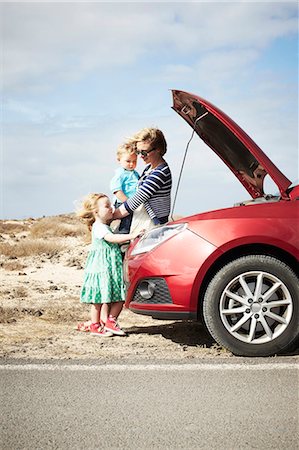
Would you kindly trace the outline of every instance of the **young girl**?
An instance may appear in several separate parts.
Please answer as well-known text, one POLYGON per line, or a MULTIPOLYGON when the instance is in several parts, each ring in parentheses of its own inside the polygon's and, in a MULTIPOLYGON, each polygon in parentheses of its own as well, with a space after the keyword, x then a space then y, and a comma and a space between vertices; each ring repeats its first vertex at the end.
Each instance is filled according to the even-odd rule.
POLYGON ((77 329, 80 331, 89 331, 93 334, 106 337, 114 335, 124 336, 124 332, 117 323, 117 319, 123 307, 123 303, 125 299, 125 289, 123 281, 122 260, 120 249, 118 245, 135 238, 139 234, 114 234, 109 226, 113 218, 113 210, 109 198, 104 194, 101 193, 97 194, 89 194, 83 202, 82 209, 76 214, 85 221, 92 235, 92 239, 91 248, 88 255, 85 270, 84 282, 81 291, 80 302, 91 304, 91 318, 90 322, 79 323, 77 329))

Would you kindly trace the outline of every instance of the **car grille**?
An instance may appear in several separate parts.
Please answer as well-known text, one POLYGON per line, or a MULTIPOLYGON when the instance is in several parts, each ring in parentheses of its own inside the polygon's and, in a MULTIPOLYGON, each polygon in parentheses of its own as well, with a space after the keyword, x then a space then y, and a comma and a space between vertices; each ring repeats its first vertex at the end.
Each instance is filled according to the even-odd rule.
POLYGON ((166 281, 162 278, 149 278, 143 280, 139 282, 132 300, 132 302, 142 304, 171 304, 172 300, 170 294, 166 281), (142 287, 145 283, 150 283, 153 287, 153 295, 149 298, 145 298, 141 295, 142 287))

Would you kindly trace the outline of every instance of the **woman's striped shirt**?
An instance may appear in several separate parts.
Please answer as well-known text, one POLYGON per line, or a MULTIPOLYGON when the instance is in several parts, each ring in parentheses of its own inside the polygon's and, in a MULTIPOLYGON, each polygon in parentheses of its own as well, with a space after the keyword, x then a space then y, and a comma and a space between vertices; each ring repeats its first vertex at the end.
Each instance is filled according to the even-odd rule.
POLYGON ((170 213, 171 203, 171 195, 172 180, 170 168, 166 162, 151 170, 150 169, 150 165, 147 165, 144 170, 139 181, 138 189, 136 193, 124 203, 126 210, 131 213, 143 203, 151 219, 156 223, 165 223, 168 221, 168 217, 170 213))

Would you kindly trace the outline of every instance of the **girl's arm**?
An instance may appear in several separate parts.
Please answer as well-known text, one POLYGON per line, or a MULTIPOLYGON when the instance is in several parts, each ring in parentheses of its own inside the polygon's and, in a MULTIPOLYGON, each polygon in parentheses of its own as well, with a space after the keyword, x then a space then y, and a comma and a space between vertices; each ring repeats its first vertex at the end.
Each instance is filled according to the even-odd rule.
POLYGON ((121 234, 107 233, 104 237, 104 238, 107 242, 121 244, 134 239, 138 236, 144 233, 140 232, 136 232, 127 234, 121 234))

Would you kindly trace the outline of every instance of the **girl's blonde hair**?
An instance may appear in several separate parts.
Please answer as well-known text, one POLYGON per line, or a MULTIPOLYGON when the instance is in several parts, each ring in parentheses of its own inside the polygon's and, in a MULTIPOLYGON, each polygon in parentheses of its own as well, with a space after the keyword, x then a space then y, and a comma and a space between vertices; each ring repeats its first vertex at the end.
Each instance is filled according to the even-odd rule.
POLYGON ((79 209, 76 211, 76 215, 80 218, 81 218, 83 222, 85 222, 88 227, 89 230, 91 230, 92 226, 95 221, 95 215, 97 208, 97 203, 99 199, 106 197, 108 198, 106 194, 100 193, 90 193, 83 199, 79 209))

